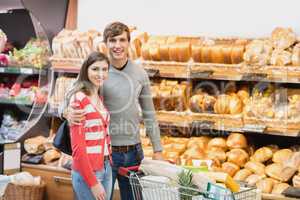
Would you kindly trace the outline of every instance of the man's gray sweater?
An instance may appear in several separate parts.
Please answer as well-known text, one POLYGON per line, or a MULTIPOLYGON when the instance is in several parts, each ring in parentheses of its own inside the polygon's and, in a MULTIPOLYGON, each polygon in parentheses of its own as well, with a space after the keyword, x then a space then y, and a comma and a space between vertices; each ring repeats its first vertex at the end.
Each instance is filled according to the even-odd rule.
POLYGON ((154 151, 161 151, 162 147, 160 141, 160 131, 155 116, 155 111, 152 99, 150 87, 150 81, 146 72, 143 68, 129 60, 127 64, 121 71, 111 66, 109 70, 108 79, 105 81, 103 90, 104 102, 109 111, 111 116, 110 127, 110 133, 113 146, 132 145, 140 142, 140 123, 143 117, 147 135, 150 137, 153 145, 154 151), (140 113, 142 113, 142 118, 140 114, 140 113))

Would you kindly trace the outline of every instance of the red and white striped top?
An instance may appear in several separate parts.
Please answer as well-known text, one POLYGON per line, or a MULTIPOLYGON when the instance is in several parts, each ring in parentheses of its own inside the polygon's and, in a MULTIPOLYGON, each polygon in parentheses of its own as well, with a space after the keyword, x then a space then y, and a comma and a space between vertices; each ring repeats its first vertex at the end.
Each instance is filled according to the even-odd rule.
POLYGON ((109 126, 110 116, 107 109, 103 106, 104 110, 100 113, 98 108, 95 107, 91 102, 88 96, 82 92, 78 92, 72 96, 70 101, 70 105, 74 104, 80 109, 85 109, 85 120, 82 121, 81 125, 71 125, 70 128, 72 151, 72 155, 73 159, 72 168, 80 173, 83 177, 89 187, 91 187, 97 184, 97 180, 94 171, 103 169, 105 147, 107 144, 109 155, 111 155, 111 145, 109 133, 109 126))

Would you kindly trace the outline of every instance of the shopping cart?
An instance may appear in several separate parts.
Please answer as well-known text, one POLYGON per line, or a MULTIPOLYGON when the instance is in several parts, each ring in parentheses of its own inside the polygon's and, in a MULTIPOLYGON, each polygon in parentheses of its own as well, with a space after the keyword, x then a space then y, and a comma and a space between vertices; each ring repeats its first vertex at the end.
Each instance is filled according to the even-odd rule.
POLYGON ((209 184, 209 191, 202 191, 192 188, 183 187, 177 184, 172 184, 159 181, 155 181, 147 178, 142 172, 138 171, 139 166, 132 166, 134 167, 122 168, 119 169, 119 173, 120 175, 128 177, 131 187, 134 199, 135 200, 261 200, 261 196, 259 191, 255 188, 251 188, 241 184, 241 188, 240 192, 233 193, 226 189, 220 186, 213 184, 209 184))

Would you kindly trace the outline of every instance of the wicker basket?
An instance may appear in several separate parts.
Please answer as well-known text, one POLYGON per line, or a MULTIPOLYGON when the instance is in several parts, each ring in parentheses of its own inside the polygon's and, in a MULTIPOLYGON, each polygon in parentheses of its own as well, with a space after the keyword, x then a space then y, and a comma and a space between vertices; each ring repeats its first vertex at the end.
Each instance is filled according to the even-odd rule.
POLYGON ((5 191, 5 193, 3 197, 2 196, 2 200, 43 200, 44 193, 46 184, 44 183, 46 182, 42 182, 42 184, 37 186, 20 185, 16 185, 11 183, 9 183, 5 191))

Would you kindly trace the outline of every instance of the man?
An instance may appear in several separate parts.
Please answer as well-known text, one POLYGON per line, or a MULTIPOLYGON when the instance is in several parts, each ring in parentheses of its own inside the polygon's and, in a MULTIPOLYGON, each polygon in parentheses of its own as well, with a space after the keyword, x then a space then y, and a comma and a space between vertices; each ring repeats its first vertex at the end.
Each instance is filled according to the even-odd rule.
MULTIPOLYGON (((111 66, 109 72, 108 79, 105 81, 103 90, 104 102, 111 115, 110 133, 112 142, 113 176, 113 188, 116 178, 118 181, 122 200, 133 200, 131 188, 128 179, 118 175, 118 168, 139 165, 144 156, 140 142, 139 128, 141 120, 139 114, 141 109, 147 133, 151 140, 154 152, 153 159, 162 159, 162 147, 160 141, 160 133, 158 124, 155 118, 155 112, 150 89, 150 82, 147 74, 144 69, 131 61, 128 57, 128 50, 130 42, 130 34, 129 29, 126 25, 119 22, 115 22, 108 25, 104 31, 104 40, 108 50, 111 66)), ((83 117, 83 111, 69 108, 70 111, 64 114, 70 123, 78 123, 83 117)))

